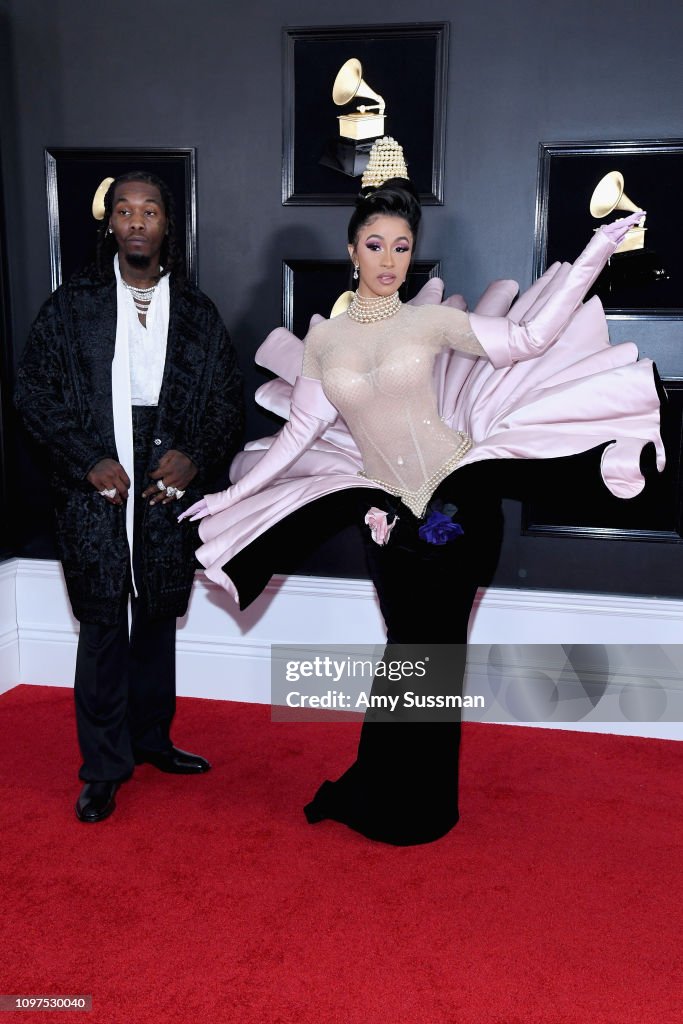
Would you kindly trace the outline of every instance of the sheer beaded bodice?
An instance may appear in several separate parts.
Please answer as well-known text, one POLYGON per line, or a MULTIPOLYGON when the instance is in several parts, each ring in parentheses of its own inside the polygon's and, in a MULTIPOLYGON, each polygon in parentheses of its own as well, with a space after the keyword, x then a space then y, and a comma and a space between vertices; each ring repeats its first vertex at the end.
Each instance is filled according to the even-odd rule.
POLYGON ((454 467, 470 445, 469 439, 446 426, 439 417, 432 378, 435 355, 446 345, 476 356, 484 353, 471 330, 466 313, 440 306, 402 306, 396 315, 374 323, 356 323, 345 314, 315 326, 307 335, 302 374, 320 379, 326 395, 342 415, 360 451, 365 475, 385 485, 386 489, 398 493, 417 515, 421 514, 438 482, 454 467))

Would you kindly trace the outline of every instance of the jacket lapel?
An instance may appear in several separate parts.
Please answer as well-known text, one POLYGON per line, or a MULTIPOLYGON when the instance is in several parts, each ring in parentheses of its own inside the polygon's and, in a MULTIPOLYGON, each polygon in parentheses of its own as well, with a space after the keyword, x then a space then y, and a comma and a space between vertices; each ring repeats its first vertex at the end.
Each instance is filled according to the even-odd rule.
POLYGON ((89 406, 93 419, 105 446, 115 450, 112 404, 111 366, 115 348, 116 326, 116 293, 115 282, 88 286, 85 282, 75 286, 78 300, 70 303, 72 321, 70 327, 73 333, 75 343, 73 348, 77 362, 77 374, 82 384, 80 400, 89 406))
POLYGON ((161 437, 174 435, 177 431, 177 425, 183 421, 195 399, 196 392, 202 385, 204 377, 204 365, 207 355, 201 325, 197 320, 198 311, 195 305, 187 302, 185 290, 174 286, 171 280, 169 326, 164 373, 159 400, 158 430, 161 437))

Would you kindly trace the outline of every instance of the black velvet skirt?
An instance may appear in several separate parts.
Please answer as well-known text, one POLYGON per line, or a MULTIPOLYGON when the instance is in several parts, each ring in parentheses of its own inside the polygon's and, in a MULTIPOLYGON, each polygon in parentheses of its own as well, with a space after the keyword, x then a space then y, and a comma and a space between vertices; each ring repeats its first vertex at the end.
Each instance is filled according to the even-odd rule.
MULTIPOLYGON (((580 455, 553 460, 492 460, 471 464, 453 472, 434 493, 430 505, 452 513, 452 522, 460 527, 444 545, 419 536, 426 517, 418 520, 397 497, 367 487, 330 495, 292 514, 223 567, 237 585, 244 608, 265 586, 282 551, 305 553, 353 521, 361 528, 369 568, 387 630, 386 658, 403 645, 429 645, 452 693, 462 684, 469 617, 478 587, 490 583, 499 557, 503 526, 501 497, 539 499, 546 495, 573 497, 577 481, 592 481, 603 490, 598 467, 604 445, 580 455), (385 547, 374 544, 362 519, 372 505, 399 517, 385 547)), ((458 821, 458 772, 460 721, 378 719, 370 710, 365 716, 356 760, 337 781, 325 781, 304 811, 310 823, 333 818, 372 839, 396 845, 424 844, 444 836, 458 821)), ((386 689, 386 678, 375 679, 371 693, 386 689)))
MULTIPOLYGON (((486 583, 496 565, 502 533, 502 513, 493 464, 484 462, 453 473, 436 489, 425 516, 419 519, 396 497, 377 491, 363 493, 359 509, 360 523, 370 504, 399 516, 385 547, 372 542, 368 528, 364 526, 368 564, 387 629, 385 660, 428 657, 431 669, 423 688, 425 692, 461 694, 465 668, 468 621, 479 584, 486 583), (420 533, 434 510, 454 524, 441 533, 437 530, 420 533)), ((458 821, 458 771, 461 724, 454 712, 406 715, 399 701, 397 714, 366 712, 356 760, 336 782, 325 781, 304 811, 310 823, 328 819, 339 821, 369 838, 395 845, 413 845, 433 841, 445 835, 458 821)), ((374 680, 371 694, 388 692, 385 674, 374 680)), ((398 681, 395 687, 397 698, 406 682, 398 681)))

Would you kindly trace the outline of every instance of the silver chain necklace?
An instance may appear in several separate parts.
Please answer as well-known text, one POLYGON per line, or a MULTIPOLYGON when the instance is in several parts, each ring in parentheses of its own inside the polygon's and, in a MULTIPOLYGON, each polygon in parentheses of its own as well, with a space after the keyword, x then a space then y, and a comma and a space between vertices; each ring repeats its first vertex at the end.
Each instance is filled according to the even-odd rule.
POLYGON ((134 296, 141 299, 150 298, 155 290, 157 286, 156 284, 147 288, 141 288, 131 285, 124 281, 123 282, 125 287, 132 292, 134 296))
POLYGON ((124 286, 131 294, 138 313, 146 314, 157 286, 156 284, 147 288, 140 288, 127 283, 122 277, 122 282, 124 286))

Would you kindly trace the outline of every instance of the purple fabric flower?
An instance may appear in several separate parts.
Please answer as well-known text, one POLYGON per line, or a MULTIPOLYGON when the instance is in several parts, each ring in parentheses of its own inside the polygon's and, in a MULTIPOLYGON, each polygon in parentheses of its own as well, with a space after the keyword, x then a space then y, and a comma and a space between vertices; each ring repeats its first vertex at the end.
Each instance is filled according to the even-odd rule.
POLYGON ((443 545, 453 540, 464 533, 462 526, 458 523, 453 522, 450 516, 438 510, 432 510, 428 518, 418 531, 418 536, 423 540, 436 545, 443 545))

